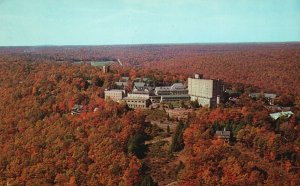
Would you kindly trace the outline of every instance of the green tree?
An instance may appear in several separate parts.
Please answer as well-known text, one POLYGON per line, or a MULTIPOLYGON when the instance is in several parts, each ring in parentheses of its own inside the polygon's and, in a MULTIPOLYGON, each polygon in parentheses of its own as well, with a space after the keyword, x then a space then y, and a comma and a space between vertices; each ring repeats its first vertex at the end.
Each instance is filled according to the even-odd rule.
POLYGON ((181 101, 180 103, 180 107, 183 108, 187 108, 187 107, 184 101, 181 101))
POLYGON ((145 141, 145 137, 140 134, 136 134, 132 136, 131 137, 128 142, 127 147, 127 152, 130 153, 134 154, 135 155, 139 158, 143 158, 145 155, 146 148, 145 141))
POLYGON ((179 123, 176 128, 175 132, 172 137, 172 142, 170 147, 170 151, 173 152, 177 152, 183 149, 184 147, 183 133, 186 127, 185 126, 184 124, 180 119, 179 123))
POLYGON ((152 177, 149 175, 147 175, 147 177, 146 175, 141 183, 141 186, 157 186, 157 183, 153 181, 152 177))
POLYGON ((199 108, 200 106, 197 100, 195 101, 191 101, 190 104, 192 108, 199 108))
POLYGON ((104 83, 104 81, 98 77, 95 77, 93 80, 94 85, 100 87, 102 87, 104 83))

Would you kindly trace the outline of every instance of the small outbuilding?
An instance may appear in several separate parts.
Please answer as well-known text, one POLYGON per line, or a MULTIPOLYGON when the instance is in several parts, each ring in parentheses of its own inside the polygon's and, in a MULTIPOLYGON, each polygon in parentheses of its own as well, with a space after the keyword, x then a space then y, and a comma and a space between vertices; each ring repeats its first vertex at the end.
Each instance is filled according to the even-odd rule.
POLYGON ((83 108, 83 106, 78 104, 76 104, 72 107, 71 114, 74 115, 79 115, 81 112, 83 108))
POLYGON ((216 131, 216 137, 219 139, 221 139, 227 142, 229 142, 231 133, 230 131, 226 131, 225 127, 223 131, 216 131))
POLYGON ((285 112, 279 112, 270 114, 270 117, 274 120, 276 120, 282 117, 286 117, 289 118, 293 115, 295 114, 291 111, 287 111, 285 112))

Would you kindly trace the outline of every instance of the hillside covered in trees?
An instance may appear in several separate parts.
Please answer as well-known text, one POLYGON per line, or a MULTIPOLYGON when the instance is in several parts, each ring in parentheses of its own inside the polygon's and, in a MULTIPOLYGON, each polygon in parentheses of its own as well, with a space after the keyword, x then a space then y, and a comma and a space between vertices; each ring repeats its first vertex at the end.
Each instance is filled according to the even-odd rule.
POLYGON ((80 47, 0 48, 0 149, 0 185, 166 185, 170 183, 184 185, 300 185, 299 173, 300 151, 300 110, 299 87, 299 44, 294 44, 268 45, 230 45, 206 46, 198 45, 176 46, 132 46, 80 47), (216 108, 194 107, 186 120, 179 121, 169 118, 163 107, 156 110, 132 110, 125 104, 104 100, 104 89, 114 88, 114 82, 127 75, 131 79, 138 77, 149 77, 158 85, 167 85, 177 82, 185 82, 187 77, 195 72, 202 73, 211 78, 223 78, 226 82, 226 87, 241 92, 238 102, 227 102, 216 108), (270 111, 266 108, 264 99, 251 99, 248 93, 271 90, 278 93, 275 103, 282 107, 290 107, 295 115, 274 120, 269 117, 270 111), (112 66, 112 73, 104 73, 98 68, 85 64, 74 64, 75 61, 97 60, 104 57, 120 58, 126 67, 112 66), (232 131, 229 144, 215 137, 216 131, 225 129, 232 131), (163 121, 176 125, 175 129, 168 127, 164 129, 150 122, 163 121), (82 105, 82 113, 72 115, 72 109, 77 105, 82 105))
POLYGON ((290 92, 300 94, 300 90, 299 86, 293 86, 300 84, 299 72, 300 70, 300 43, 268 43, 270 44, 257 43, 249 44, 211 44, 207 45, 203 44, 187 45, 145 45, 101 46, 86 46, 44 47, 16 47, 0 48, 0 61, 47 61, 51 62, 56 61, 67 61, 71 62, 78 61, 86 61, 107 58, 118 58, 128 67, 139 67, 156 70, 161 70, 165 73, 179 73, 182 75, 191 75, 195 73, 203 74, 208 78, 223 79, 228 82, 250 84, 274 91, 278 91, 283 93, 290 92))
POLYGON ((15 185, 51 185, 55 184, 62 185, 114 185, 118 184, 131 185, 142 182, 143 176, 140 172, 141 162, 136 156, 134 148, 130 148, 130 140, 137 135, 144 135, 144 129, 148 126, 141 112, 129 111, 126 105, 119 104, 112 102, 105 102, 99 95, 108 81, 109 77, 88 66, 81 66, 41 63, 37 64, 19 63, 2 63, 1 68, 0 89, 1 93, 0 104, 0 146, 1 150, 0 157, 0 185, 10 184, 15 185), (75 103, 83 105, 83 111, 81 115, 70 115, 71 110, 75 103), (92 80, 91 84, 87 84, 87 79, 92 80))

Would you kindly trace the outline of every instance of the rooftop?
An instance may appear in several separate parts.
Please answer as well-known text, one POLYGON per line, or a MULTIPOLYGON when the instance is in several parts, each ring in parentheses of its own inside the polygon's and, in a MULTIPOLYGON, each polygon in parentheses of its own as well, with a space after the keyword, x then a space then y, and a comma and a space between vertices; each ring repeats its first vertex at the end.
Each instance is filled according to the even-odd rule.
POLYGON ((250 93, 249 96, 253 98, 258 98, 263 95, 266 99, 267 98, 275 99, 277 95, 273 93, 250 93))
POLYGON ((118 86, 128 86, 128 82, 116 82, 114 83, 118 86))
POLYGON ((125 90, 119 89, 113 89, 109 90, 105 90, 105 92, 125 92, 125 90))
POLYGON ((230 139, 230 133, 232 132, 224 130, 222 131, 216 131, 216 135, 219 139, 223 139, 227 140, 230 139))
POLYGON ((176 97, 185 98, 191 97, 187 94, 183 94, 175 95, 177 94, 173 95, 161 95, 162 98, 170 98, 175 97, 178 98, 176 97))
POLYGON ((174 83, 171 87, 172 90, 176 89, 174 90, 179 89, 185 89, 186 87, 181 83, 174 83))
POLYGON ((90 62, 92 66, 98 67, 99 65, 99 67, 102 66, 107 66, 112 64, 113 63, 115 62, 113 61, 92 61, 90 62))
POLYGON ((166 86, 156 87, 155 90, 158 91, 165 91, 178 90, 182 90, 187 88, 181 83, 175 83, 171 86, 166 86))
POLYGON ((123 100, 141 100, 145 101, 149 99, 150 98, 136 97, 124 97, 123 100))
POLYGON ((145 86, 145 82, 134 82, 134 86, 137 87, 144 87, 145 86))
POLYGON ((290 111, 285 111, 287 112, 279 112, 270 114, 270 117, 275 120, 279 119, 279 118, 284 116, 289 118, 290 117, 294 114, 294 113, 290 111))
POLYGON ((125 76, 121 77, 121 80, 125 80, 128 81, 129 79, 129 77, 125 76))
POLYGON ((216 134, 219 135, 230 135, 230 131, 216 131, 216 134))

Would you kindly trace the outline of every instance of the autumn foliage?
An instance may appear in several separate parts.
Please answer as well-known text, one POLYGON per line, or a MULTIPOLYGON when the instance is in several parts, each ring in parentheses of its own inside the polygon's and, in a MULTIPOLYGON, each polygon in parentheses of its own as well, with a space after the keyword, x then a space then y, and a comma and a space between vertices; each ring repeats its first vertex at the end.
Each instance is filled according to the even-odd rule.
MULTIPOLYGON (((148 71, 149 69, 162 71, 165 73, 160 75, 167 81, 173 80, 174 74, 185 77, 197 73, 203 74, 208 78, 222 79, 228 82, 249 84, 260 87, 265 89, 282 93, 287 93, 287 92, 300 94, 300 90, 299 86, 294 86, 300 84, 299 72, 300 48, 300 43, 276 43, 262 44, 264 43, 254 44, 237 44, 185 45, 151 45, 105 46, 60 47, 12 47, 0 49, 0 62, 30 61, 37 62, 72 62, 119 58, 126 68, 143 67, 138 70, 148 71)), ((136 71, 132 70, 129 75, 131 76, 138 75, 136 71)))
POLYGON ((144 141, 151 128, 146 120, 146 113, 151 118, 168 120, 163 110, 136 111, 131 110, 124 104, 104 100, 104 89, 115 88, 115 82, 123 76, 130 76, 129 85, 137 77, 149 77, 156 86, 169 85, 176 82, 183 82, 194 73, 201 73, 208 78, 224 79, 228 88, 239 92, 240 96, 237 102, 228 102, 212 109, 204 107, 195 110, 184 124, 180 125, 173 135, 172 148, 167 148, 168 154, 157 152, 167 161, 176 161, 181 163, 176 167, 174 162, 168 162, 168 166, 175 170, 178 183, 184 185, 300 185, 300 161, 300 102, 299 53, 300 45, 296 43, 280 44, 194 45, 174 46, 168 45, 150 46, 52 47, 16 47, 0 48, 0 55, 0 185, 119 185, 156 184, 149 173, 152 167, 146 167, 143 159, 148 154, 144 141), (274 121, 269 116, 270 111, 266 108, 264 99, 253 100, 249 98, 249 92, 277 92, 276 104, 291 108, 294 113, 292 117, 274 121), (106 58, 119 58, 124 63, 124 67, 113 65, 113 73, 106 74, 84 62, 106 58), (225 129, 232 133, 229 144, 215 137, 216 131, 225 129), (70 115, 74 105, 82 105, 81 114, 70 115), (83 62, 79 65, 74 62, 83 62))
POLYGON ((144 115, 140 112, 129 111, 125 105, 104 101, 100 96, 105 88, 94 83, 93 79, 99 78, 106 83, 108 77, 90 66, 79 66, 43 63, 35 64, 14 62, 16 63, 2 63, 0 70, 1 75, 0 122, 0 145, 1 149, 0 158, 0 185, 10 184, 15 185, 51 185, 55 184, 62 185, 116 185, 120 183, 127 185, 133 185, 142 181, 142 176, 140 172, 141 162, 134 154, 127 152, 128 139, 136 134, 143 135, 146 125, 144 115), (75 103, 83 105, 83 109, 80 115, 71 115, 70 112, 75 103), (87 80, 92 80, 92 84, 88 84, 87 80))
MULTIPOLYGON (((186 130, 184 134, 184 138, 185 148, 183 154, 185 158, 185 168, 179 173, 179 184, 184 185, 256 185, 262 184, 273 185, 300 185, 299 173, 299 158, 300 153, 299 149, 300 135, 299 118, 297 125, 292 118, 279 121, 274 121, 269 118, 267 112, 261 106, 261 111, 257 110, 252 110, 253 105, 249 103, 239 108, 219 108, 212 110, 204 108, 200 109, 195 119, 186 130), (215 131, 225 129, 231 131, 231 136, 230 143, 226 143, 222 140, 216 138, 215 131), (279 128, 275 127, 279 124, 279 128)), ((261 103, 255 103, 257 107, 261 103)))

